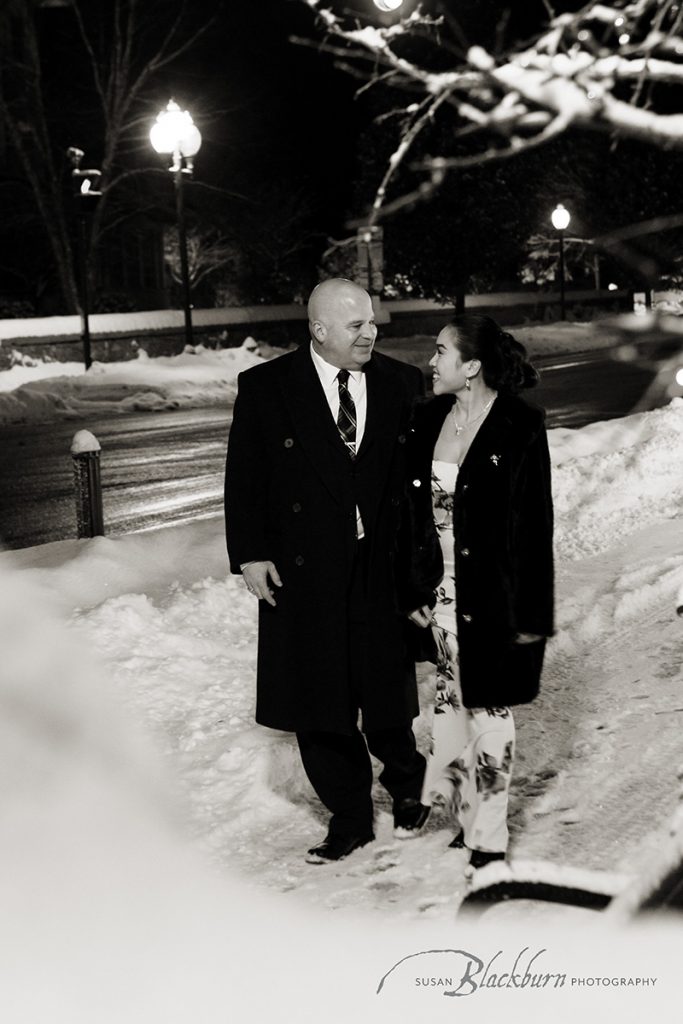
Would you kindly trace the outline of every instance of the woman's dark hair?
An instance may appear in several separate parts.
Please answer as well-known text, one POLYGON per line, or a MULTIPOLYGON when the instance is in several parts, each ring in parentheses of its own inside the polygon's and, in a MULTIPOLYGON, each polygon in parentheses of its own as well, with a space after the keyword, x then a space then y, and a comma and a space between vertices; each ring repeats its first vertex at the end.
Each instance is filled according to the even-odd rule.
POLYGON ((455 335, 454 341, 464 361, 475 359, 481 362, 483 380, 490 388, 510 394, 516 394, 539 383, 539 374, 528 359, 525 347, 486 314, 457 314, 447 325, 455 335))

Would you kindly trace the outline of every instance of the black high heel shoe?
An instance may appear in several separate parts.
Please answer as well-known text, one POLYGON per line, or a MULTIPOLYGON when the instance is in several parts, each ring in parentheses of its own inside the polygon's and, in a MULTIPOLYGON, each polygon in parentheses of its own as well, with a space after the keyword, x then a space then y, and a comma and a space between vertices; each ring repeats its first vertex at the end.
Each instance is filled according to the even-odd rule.
POLYGON ((493 861, 504 860, 506 855, 504 851, 495 852, 478 850, 473 850, 470 859, 469 863, 472 868, 478 869, 493 861))

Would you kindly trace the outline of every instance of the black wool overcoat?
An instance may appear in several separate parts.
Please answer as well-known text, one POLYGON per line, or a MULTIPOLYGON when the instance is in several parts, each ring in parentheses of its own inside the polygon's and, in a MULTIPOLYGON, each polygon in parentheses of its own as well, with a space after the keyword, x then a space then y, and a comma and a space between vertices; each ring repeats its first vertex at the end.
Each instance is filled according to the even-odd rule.
POLYGON ((368 575, 366 650, 361 652, 363 727, 367 731, 409 724, 418 713, 414 663, 407 650, 407 620, 398 607, 395 578, 396 537, 406 498, 406 443, 413 400, 425 391, 420 370, 375 352, 366 367, 367 417, 363 439, 355 461, 351 460, 337 430, 307 346, 241 373, 228 445, 225 496, 227 546, 233 573, 248 561, 272 560, 281 576, 283 588, 274 587, 277 607, 259 601, 259 624, 256 721, 263 725, 287 731, 322 730, 349 733, 356 720, 350 712, 357 695, 350 693, 347 596, 357 544, 355 507, 360 509, 366 536, 368 575))
MULTIPOLYGON (((499 393, 466 454, 456 480, 453 508, 456 602, 453 627, 458 637, 460 679, 465 707, 497 707, 529 702, 538 695, 546 638, 553 633, 554 597, 553 549, 553 512, 549 453, 543 412, 518 397, 499 393), (514 643, 516 633, 533 633, 545 638, 529 644, 514 643)), ((426 503, 431 501, 431 465, 436 441, 455 398, 445 394, 417 404, 409 439, 409 457, 412 467, 412 502, 422 520, 426 503)))

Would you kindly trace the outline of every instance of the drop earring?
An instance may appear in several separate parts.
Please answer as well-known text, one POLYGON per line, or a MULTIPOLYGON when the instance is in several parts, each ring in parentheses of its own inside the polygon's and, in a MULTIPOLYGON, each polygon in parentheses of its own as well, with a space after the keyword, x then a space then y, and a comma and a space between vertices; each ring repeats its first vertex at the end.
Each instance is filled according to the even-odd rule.
POLYGON ((471 378, 467 377, 465 379, 465 388, 469 391, 471 390, 471 386, 470 379, 471 378))

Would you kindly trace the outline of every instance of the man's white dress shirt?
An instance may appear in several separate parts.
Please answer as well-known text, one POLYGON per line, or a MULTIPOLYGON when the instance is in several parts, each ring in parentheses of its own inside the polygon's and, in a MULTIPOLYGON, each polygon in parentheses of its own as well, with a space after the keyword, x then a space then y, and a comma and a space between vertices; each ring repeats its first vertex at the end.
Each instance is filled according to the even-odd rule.
MULTIPOLYGON (((340 407, 338 378, 339 368, 328 363, 316 352, 311 342, 310 350, 313 363, 317 373, 333 418, 336 427, 340 407)), ((355 452, 359 450, 364 433, 367 415, 367 387, 365 374, 359 370, 349 371, 347 387, 355 406, 356 412, 356 433, 355 452)), ((364 535, 364 528, 358 507, 356 507, 357 529, 358 539, 362 539, 364 535)))

